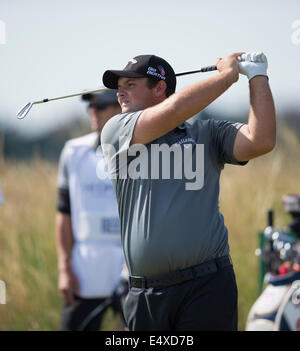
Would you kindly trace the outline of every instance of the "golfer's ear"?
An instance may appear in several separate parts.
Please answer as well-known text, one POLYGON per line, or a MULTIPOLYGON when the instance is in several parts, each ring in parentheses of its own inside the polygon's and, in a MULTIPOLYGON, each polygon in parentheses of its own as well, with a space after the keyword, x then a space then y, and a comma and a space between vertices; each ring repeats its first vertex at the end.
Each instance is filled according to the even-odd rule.
POLYGON ((154 88, 154 93, 156 97, 160 97, 164 95, 167 88, 167 86, 165 82, 166 81, 161 80, 160 79, 154 88))

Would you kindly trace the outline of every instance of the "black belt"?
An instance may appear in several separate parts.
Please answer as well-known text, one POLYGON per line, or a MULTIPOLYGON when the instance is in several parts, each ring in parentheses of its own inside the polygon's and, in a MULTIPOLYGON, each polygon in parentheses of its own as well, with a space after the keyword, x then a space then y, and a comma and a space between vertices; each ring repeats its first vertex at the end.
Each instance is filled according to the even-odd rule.
POLYGON ((178 284, 190 280, 212 273, 214 273, 223 268, 232 264, 230 256, 224 256, 208 261, 196 266, 181 270, 171 272, 161 275, 149 277, 148 278, 140 276, 129 276, 129 286, 139 288, 144 288, 165 287, 178 284))

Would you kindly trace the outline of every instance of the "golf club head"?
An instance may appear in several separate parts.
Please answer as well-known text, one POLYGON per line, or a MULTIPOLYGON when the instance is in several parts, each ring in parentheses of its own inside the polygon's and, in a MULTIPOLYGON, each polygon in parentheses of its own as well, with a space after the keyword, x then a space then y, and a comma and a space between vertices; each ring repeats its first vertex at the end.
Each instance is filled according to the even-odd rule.
POLYGON ((17 117, 18 119, 22 119, 25 118, 25 117, 31 109, 34 103, 35 102, 30 102, 28 103, 20 109, 17 113, 17 117))

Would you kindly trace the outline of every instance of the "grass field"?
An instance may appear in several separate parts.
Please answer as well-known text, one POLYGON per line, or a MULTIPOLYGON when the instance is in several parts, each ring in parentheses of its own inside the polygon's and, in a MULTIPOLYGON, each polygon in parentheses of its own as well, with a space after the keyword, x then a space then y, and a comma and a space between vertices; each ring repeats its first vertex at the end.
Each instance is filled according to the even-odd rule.
MULTIPOLYGON (((30 163, 1 162, 0 167, 0 180, 6 204, 0 207, 0 279, 6 283, 7 300, 5 305, 0 305, 0 330, 59 330, 61 300, 57 290, 56 252, 54 238, 54 226, 56 191, 56 178, 57 166, 37 158, 30 163)), ((282 126, 279 130, 279 141, 275 150, 270 154, 252 161, 244 167, 226 166, 221 179, 220 207, 229 231, 229 238, 239 291, 239 329, 243 331, 249 310, 258 294, 257 259, 253 254, 257 244, 257 233, 266 226, 266 211, 270 208, 275 209, 275 224, 280 227, 288 223, 289 217, 284 213, 281 201, 282 194, 293 192, 300 192, 300 166, 299 157, 300 143, 294 133, 282 126)), ((104 330, 113 330, 117 322, 111 311, 107 312, 104 326, 104 330)))

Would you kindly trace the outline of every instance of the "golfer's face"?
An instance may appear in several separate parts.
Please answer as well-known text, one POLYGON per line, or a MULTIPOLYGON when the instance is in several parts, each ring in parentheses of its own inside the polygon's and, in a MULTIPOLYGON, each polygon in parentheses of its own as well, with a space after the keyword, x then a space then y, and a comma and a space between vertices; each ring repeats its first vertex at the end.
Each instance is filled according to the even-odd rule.
POLYGON ((125 78, 121 77, 118 81, 118 92, 117 94, 119 103, 122 109, 122 113, 129 112, 133 112, 141 110, 147 108, 153 104, 153 98, 152 91, 147 85, 147 78, 125 78))

